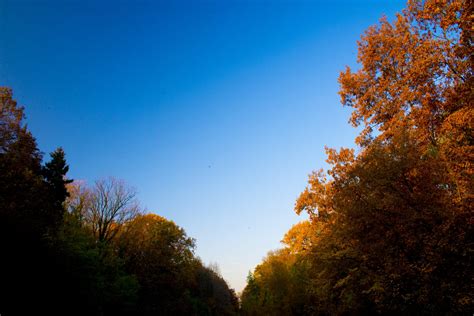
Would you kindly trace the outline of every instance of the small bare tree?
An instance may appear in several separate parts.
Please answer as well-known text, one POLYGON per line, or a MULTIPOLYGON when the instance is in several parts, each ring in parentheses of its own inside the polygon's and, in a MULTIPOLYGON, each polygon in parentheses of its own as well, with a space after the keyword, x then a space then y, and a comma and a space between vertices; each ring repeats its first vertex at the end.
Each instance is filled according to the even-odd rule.
POLYGON ((105 179, 96 181, 94 186, 91 191, 90 198, 90 202, 84 213, 84 220, 89 224, 94 235, 99 242, 109 242, 117 235, 123 224, 132 219, 140 212, 139 202, 136 199, 136 190, 126 185, 124 181, 110 177, 105 179))

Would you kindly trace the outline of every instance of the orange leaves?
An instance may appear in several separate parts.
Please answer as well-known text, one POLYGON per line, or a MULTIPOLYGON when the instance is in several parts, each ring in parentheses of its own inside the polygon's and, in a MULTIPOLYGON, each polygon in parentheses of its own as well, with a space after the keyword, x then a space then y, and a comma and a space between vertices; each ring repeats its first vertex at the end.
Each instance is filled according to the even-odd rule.
POLYGON ((314 219, 318 218, 323 221, 328 219, 330 214, 334 213, 333 200, 333 196, 334 191, 333 184, 334 180, 339 180, 350 169, 355 157, 353 149, 341 148, 339 152, 334 149, 328 148, 326 146, 327 162, 333 166, 327 173, 333 179, 329 180, 322 169, 311 174, 308 181, 308 186, 300 195, 296 202, 295 207, 296 213, 307 212, 313 220, 314 219))
POLYGON ((164 270, 176 272, 181 269, 189 267, 194 259, 193 253, 195 244, 194 239, 188 237, 183 229, 179 227, 172 222, 160 216, 153 214, 147 214, 145 215, 139 215, 125 225, 125 227, 118 239, 117 244, 121 252, 124 253, 127 259, 127 263, 140 280, 144 282, 149 282, 147 278, 156 273, 164 270))
MULTIPOLYGON (((448 311, 467 311, 474 301, 471 295, 467 276, 471 268, 465 252, 472 254, 472 242, 467 233, 474 220, 472 215, 474 191, 474 141, 473 134, 474 116, 472 52, 472 4, 468 1, 429 0, 425 1, 410 1, 409 7, 392 24, 383 18, 379 25, 369 28, 358 43, 360 70, 353 73, 349 67, 339 75, 340 94, 343 105, 353 107, 350 123, 364 128, 355 141, 361 148, 357 155, 350 149, 327 149, 328 177, 321 170, 310 175, 307 188, 296 201, 296 213, 309 212, 311 225, 323 225, 325 232, 316 243, 312 242, 312 263, 317 275, 313 281, 318 293, 347 301, 345 312, 350 312, 356 302, 368 300, 380 311, 403 311, 408 306, 416 306, 414 310, 428 312, 444 308, 448 311), (466 301, 465 306, 459 306, 459 301, 466 301), (427 308, 427 302, 437 302, 427 308)), ((302 226, 295 226, 284 238, 290 249, 300 250, 308 241, 302 226)), ((307 226, 312 235, 316 236, 316 226, 307 226)))
POLYGON ((12 89, 4 87, 0 87, 0 155, 8 151, 8 147, 17 141, 23 136, 29 134, 22 121, 24 118, 24 108, 18 106, 16 101, 13 98, 13 94, 12 89))
MULTIPOLYGON (((286 248, 270 255, 256 271, 257 282, 264 274, 273 277, 284 274, 289 265, 298 270, 296 258, 307 264, 311 297, 309 310, 330 314, 432 314, 469 313, 473 306, 471 261, 474 253, 472 236, 474 189, 474 116, 472 50, 473 10, 472 1, 448 0, 409 1, 409 7, 391 23, 384 18, 379 25, 369 28, 358 43, 360 70, 353 72, 347 67, 339 76, 341 103, 353 108, 350 124, 364 127, 356 140, 360 150, 326 148, 329 171, 318 170, 309 175, 308 184, 295 203, 295 213, 307 212, 311 219, 293 226, 283 238, 286 248)), ((267 288, 278 287, 278 282, 271 285, 262 283, 261 293, 266 304, 267 288)))
POLYGON ((282 241, 287 247, 290 254, 304 254, 310 252, 314 247, 321 239, 327 231, 326 225, 322 221, 312 222, 307 220, 298 223, 293 226, 285 235, 282 241))
MULTIPOLYGON (((467 202, 473 200, 474 196, 474 168, 473 164, 474 158, 474 108, 465 108, 454 113, 446 119, 442 127, 442 133, 443 137, 440 142, 440 153, 441 157, 446 163, 451 179, 456 185, 459 198, 467 202)), ((472 208, 472 201, 470 207, 472 208)))
POLYGON ((321 169, 320 171, 312 173, 309 177, 309 185, 298 198, 295 205, 295 209, 296 213, 307 212, 312 219, 317 217, 323 220, 327 219, 328 217, 333 211, 331 199, 331 182, 328 182, 321 169))
POLYGON ((341 176, 346 170, 346 169, 350 167, 351 163, 353 163, 355 158, 354 153, 354 149, 345 148, 341 148, 339 152, 331 148, 325 147, 326 152, 327 156, 327 161, 332 167, 328 173, 335 179, 341 176))
POLYGON ((445 30, 447 30, 455 24, 461 23, 461 21, 459 13, 466 11, 469 7, 469 1, 455 0, 440 0, 418 1, 411 0, 409 3, 409 8, 415 18, 422 22, 428 22, 435 23, 445 30))
MULTIPOLYGON (((411 129, 424 144, 436 143, 442 121, 451 110, 466 105, 466 101, 456 96, 461 88, 472 76, 472 66, 469 61, 472 50, 472 37, 468 38, 467 32, 472 28, 472 16, 467 16, 468 4, 462 1, 411 1, 409 10, 398 16, 392 25, 385 19, 381 20, 380 25, 369 28, 359 42, 359 51, 358 60, 363 67, 353 74, 348 67, 339 77, 341 101, 343 105, 355 108, 350 121, 355 126, 362 124, 364 128, 357 140, 358 144, 365 147, 374 139, 373 131, 378 131, 377 139, 389 139, 401 129, 411 129)), ((467 97, 472 98, 467 90, 467 97)))

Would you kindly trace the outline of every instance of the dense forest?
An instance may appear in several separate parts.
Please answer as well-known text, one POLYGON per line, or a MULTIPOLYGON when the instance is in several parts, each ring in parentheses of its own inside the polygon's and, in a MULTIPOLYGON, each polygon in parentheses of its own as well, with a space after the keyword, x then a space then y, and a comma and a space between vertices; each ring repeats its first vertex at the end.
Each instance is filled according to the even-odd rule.
POLYGON ((44 163, 34 137, 24 123, 24 109, 18 106, 9 88, 0 88, 0 247, 2 255, 0 262, 0 281, 1 285, 0 310, 1 315, 27 315, 31 313, 47 315, 235 315, 238 311, 238 298, 215 268, 206 266, 194 255, 195 241, 186 235, 185 231, 173 222, 154 214, 144 212, 137 201, 135 190, 122 181, 112 178, 101 179, 92 186, 67 178, 68 167, 64 151, 60 148, 51 153, 49 161, 44 163))
POLYGON ((308 185, 296 201, 295 212, 309 214, 309 219, 292 227, 283 239, 284 248, 269 253, 248 277, 248 282, 240 300, 243 315, 299 315, 436 314, 470 314, 474 311, 473 270, 473 160, 474 156, 473 127, 474 123, 473 90, 473 1, 428 0, 424 1, 410 1, 407 8, 392 24, 385 18, 365 32, 358 44, 358 61, 361 67, 355 71, 348 68, 341 73, 339 79, 342 104, 353 109, 350 122, 361 131, 356 140, 357 148, 326 149, 330 170, 313 172, 309 177, 308 185))
POLYGON ((339 77, 341 103, 353 110, 349 122, 360 131, 354 148, 326 149, 329 170, 317 170, 309 176, 308 185, 296 200, 295 212, 309 214, 309 219, 294 225, 282 239, 283 247, 269 253, 247 278, 247 284, 239 299, 214 266, 205 266, 195 254, 195 240, 172 221, 142 209, 134 189, 121 180, 111 177, 90 184, 69 178, 65 151, 60 147, 45 160, 25 122, 24 108, 17 104, 10 88, 0 88, 0 279, 1 288, 0 311, 1 316, 30 314, 61 315, 337 315, 406 314, 472 315, 474 311, 473 236, 474 161, 473 52, 473 2, 468 0, 412 0, 393 22, 384 18, 364 33, 358 44, 358 70, 346 68, 339 77))

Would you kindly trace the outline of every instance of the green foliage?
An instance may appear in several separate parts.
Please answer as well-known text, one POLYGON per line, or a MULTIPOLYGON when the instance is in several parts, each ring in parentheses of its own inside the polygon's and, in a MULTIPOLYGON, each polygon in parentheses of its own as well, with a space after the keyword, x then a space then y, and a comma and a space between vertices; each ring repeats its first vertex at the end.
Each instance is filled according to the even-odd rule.
POLYGON ((194 240, 187 237, 184 231, 173 223, 157 215, 150 214, 138 216, 126 225, 117 242, 119 251, 124 260, 128 272, 136 276, 141 286, 139 306, 142 313, 148 315, 159 313, 170 314, 178 312, 185 307, 184 303, 186 291, 190 286, 192 279, 194 240))
POLYGON ((157 215, 138 215, 138 206, 134 198, 135 192, 122 182, 112 178, 97 182, 93 189, 67 179, 68 167, 63 149, 59 148, 51 154, 51 160, 44 165, 35 140, 23 123, 23 109, 17 106, 10 89, 0 87, 0 251, 4 257, 0 261, 0 277, 3 292, 0 301, 0 313, 7 315, 26 315, 34 308, 34 313, 53 315, 235 315, 238 309, 237 297, 224 280, 213 271, 205 267, 194 256, 194 240, 186 236, 184 230, 173 223, 157 215))
MULTIPOLYGON (((293 243, 284 248, 274 252, 270 252, 261 264, 256 267, 254 273, 249 273, 247 280, 247 285, 242 294, 242 303, 241 307, 243 315, 303 315, 307 314, 310 307, 309 303, 310 299, 309 282, 309 270, 310 266, 304 252, 292 248, 293 243)), ((300 228, 305 226, 305 221, 299 225, 296 225, 287 235, 295 236, 296 234, 303 232, 300 228)))
POLYGON ((189 314, 208 315, 234 315, 238 308, 236 296, 223 279, 212 270, 203 266, 201 262, 194 257, 195 241, 187 236, 183 229, 179 227, 171 221, 154 214, 149 214, 138 216, 126 224, 117 241, 119 252, 124 259, 126 268, 129 273, 135 275, 141 287, 139 292, 138 313, 145 315, 163 314, 167 315, 176 314, 185 315, 189 314))
POLYGON ((194 273, 195 277, 195 284, 191 294, 191 300, 193 304, 193 308, 194 314, 203 315, 237 315, 238 309, 238 300, 234 291, 228 287, 227 283, 219 274, 208 267, 203 266, 199 261, 196 261, 194 273))

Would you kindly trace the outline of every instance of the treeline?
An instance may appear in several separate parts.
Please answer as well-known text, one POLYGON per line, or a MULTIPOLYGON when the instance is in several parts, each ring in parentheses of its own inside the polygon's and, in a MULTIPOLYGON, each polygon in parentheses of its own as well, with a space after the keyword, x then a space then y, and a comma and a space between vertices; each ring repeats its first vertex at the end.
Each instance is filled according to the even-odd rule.
POLYGON ((154 214, 147 214, 141 210, 133 189, 121 181, 111 178, 98 181, 91 187, 67 178, 68 167, 64 151, 60 148, 52 153, 49 161, 45 163, 34 138, 24 123, 23 108, 18 106, 13 98, 11 89, 0 87, 0 286, 1 290, 0 313, 5 316, 35 314, 50 315, 235 315, 238 311, 238 301, 234 292, 216 271, 204 265, 194 254, 195 241, 173 222, 154 214))
POLYGON ((360 39, 358 59, 361 68, 354 72, 348 68, 339 75, 340 93, 343 105, 353 108, 350 122, 362 130, 356 141, 358 149, 326 149, 330 168, 325 173, 321 170, 310 175, 308 185, 296 201, 296 213, 309 213, 309 220, 296 225, 285 236, 282 249, 270 253, 249 277, 241 298, 241 306, 243 315, 367 315, 371 314, 448 315, 471 315, 474 310, 473 235, 474 160, 473 53, 473 1, 427 0, 409 2, 407 7, 392 24, 383 18, 377 26, 369 28, 360 39))

